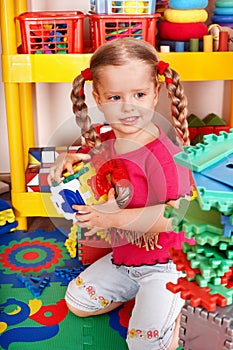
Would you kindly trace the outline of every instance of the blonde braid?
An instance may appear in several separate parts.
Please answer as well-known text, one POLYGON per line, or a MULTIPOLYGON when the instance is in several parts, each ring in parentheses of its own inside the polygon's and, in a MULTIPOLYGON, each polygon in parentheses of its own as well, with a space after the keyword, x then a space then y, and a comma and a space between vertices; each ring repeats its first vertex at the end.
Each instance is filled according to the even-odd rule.
POLYGON ((79 74, 73 81, 73 87, 70 96, 73 106, 73 112, 76 118, 76 122, 81 129, 81 133, 85 140, 87 146, 92 147, 90 148, 95 148, 95 151, 99 150, 101 143, 101 141, 91 123, 91 119, 88 114, 88 108, 85 102, 85 97, 84 88, 85 80, 82 74, 79 74))
POLYGON ((180 79, 178 73, 171 68, 167 67, 164 71, 165 81, 168 92, 169 97, 172 101, 171 106, 171 112, 174 126, 178 135, 182 140, 184 145, 190 145, 187 117, 188 110, 187 109, 187 99, 184 93, 183 85, 180 83, 180 79))

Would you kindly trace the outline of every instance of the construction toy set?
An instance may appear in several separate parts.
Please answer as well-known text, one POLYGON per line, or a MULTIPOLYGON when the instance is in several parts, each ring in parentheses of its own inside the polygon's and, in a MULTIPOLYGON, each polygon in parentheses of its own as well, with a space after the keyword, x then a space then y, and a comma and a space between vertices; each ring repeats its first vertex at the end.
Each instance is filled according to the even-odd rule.
POLYGON ((167 288, 174 293, 181 292, 181 297, 187 301, 182 311, 180 331, 180 349, 189 350, 195 350, 206 349, 210 350, 227 349, 233 349, 232 322, 233 287, 232 279, 233 273, 233 240, 232 236, 233 230, 233 172, 233 128, 229 133, 220 132, 219 136, 213 134, 204 136, 204 143, 186 147, 183 151, 175 156, 176 162, 191 169, 197 192, 197 198, 189 202, 183 199, 178 209, 167 207, 165 213, 165 217, 173 217, 173 224, 175 232, 185 231, 186 237, 195 239, 195 244, 184 243, 182 250, 171 250, 171 256, 176 265, 177 269, 186 273, 186 277, 180 278, 176 284, 168 283, 167 288), (211 340, 206 343, 206 339, 211 340))

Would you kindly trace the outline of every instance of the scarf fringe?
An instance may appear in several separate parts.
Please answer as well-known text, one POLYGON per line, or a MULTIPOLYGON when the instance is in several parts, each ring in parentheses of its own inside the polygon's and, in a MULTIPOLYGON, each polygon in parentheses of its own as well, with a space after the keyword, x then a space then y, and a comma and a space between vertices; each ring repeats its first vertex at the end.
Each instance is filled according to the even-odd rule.
POLYGON ((157 249, 162 249, 162 246, 158 244, 159 233, 146 233, 142 234, 141 232, 132 231, 120 229, 113 228, 106 231, 106 237, 109 237, 107 241, 111 242, 111 238, 110 237, 114 236, 114 243, 118 243, 120 238, 121 239, 125 239, 124 238, 130 243, 134 244, 139 247, 141 248, 145 248, 147 251, 157 249))

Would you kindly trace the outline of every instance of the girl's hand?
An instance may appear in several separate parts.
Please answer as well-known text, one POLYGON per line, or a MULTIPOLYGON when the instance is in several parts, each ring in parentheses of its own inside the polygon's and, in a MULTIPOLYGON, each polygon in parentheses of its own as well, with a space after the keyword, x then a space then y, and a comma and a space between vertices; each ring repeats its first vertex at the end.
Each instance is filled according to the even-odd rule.
POLYGON ((87 236, 93 235, 100 230, 107 229, 114 226, 117 219, 117 214, 122 210, 118 206, 114 194, 115 192, 113 188, 108 192, 108 200, 104 203, 90 206, 80 205, 73 205, 73 209, 77 210, 76 216, 77 220, 77 225, 82 228, 93 227, 89 231, 84 234, 87 236))
POLYGON ((67 153, 61 153, 57 158, 53 166, 50 168, 50 172, 48 176, 48 182, 50 186, 52 186, 52 182, 55 182, 60 183, 62 180, 62 173, 65 169, 66 170, 71 174, 75 173, 74 172, 73 168, 73 164, 78 162, 81 161, 87 161, 91 159, 90 155, 82 153, 77 153, 73 154, 67 153))

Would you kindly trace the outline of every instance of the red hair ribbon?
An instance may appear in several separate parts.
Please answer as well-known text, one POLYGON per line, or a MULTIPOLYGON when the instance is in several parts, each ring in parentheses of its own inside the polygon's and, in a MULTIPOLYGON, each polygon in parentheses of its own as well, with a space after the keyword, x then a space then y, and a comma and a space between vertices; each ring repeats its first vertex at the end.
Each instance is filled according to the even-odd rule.
POLYGON ((90 68, 86 68, 85 70, 81 71, 81 75, 82 75, 85 81, 91 81, 93 80, 90 68))
POLYGON ((78 96, 83 96, 84 94, 84 89, 83 88, 79 91, 78 96))
POLYGON ((163 75, 165 71, 169 66, 169 64, 163 61, 159 61, 157 65, 157 69, 159 74, 162 75, 163 75))
POLYGON ((165 76, 165 83, 170 84, 174 83, 173 82, 173 79, 171 78, 166 78, 165 76))

